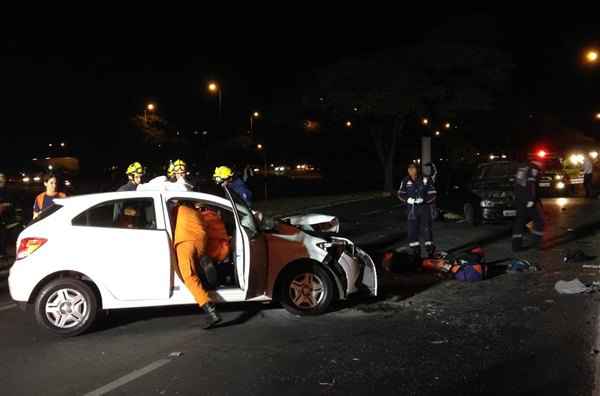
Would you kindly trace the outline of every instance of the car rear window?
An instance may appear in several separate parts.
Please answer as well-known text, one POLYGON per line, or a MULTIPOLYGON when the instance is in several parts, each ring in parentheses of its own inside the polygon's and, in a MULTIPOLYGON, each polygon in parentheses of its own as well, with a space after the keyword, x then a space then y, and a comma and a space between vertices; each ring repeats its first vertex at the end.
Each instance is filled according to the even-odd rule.
POLYGON ((485 177, 499 178, 497 177, 506 177, 513 176, 516 172, 516 165, 512 163, 504 163, 491 166, 485 177))

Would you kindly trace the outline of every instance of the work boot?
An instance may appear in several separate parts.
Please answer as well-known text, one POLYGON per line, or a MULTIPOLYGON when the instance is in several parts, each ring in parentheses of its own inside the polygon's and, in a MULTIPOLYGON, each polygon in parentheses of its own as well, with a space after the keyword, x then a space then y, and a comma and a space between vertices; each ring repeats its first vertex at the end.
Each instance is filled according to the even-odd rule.
POLYGON ((208 303, 203 306, 202 307, 205 312, 208 316, 206 320, 206 322, 203 328, 205 329, 209 329, 213 327, 217 324, 222 320, 219 314, 217 313, 215 305, 211 303, 208 303))

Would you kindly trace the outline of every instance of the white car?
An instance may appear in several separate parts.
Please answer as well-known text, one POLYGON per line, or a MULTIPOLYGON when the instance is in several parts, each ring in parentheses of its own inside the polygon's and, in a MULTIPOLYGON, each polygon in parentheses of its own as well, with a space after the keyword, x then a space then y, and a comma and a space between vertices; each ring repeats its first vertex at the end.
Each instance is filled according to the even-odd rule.
POLYGON ((224 262, 213 265, 221 276, 209 295, 216 303, 277 300, 290 312, 303 315, 324 313, 333 301, 361 291, 377 295, 377 276, 375 266, 369 255, 346 239, 311 231, 317 228, 337 231, 339 226, 336 218, 321 215, 290 218, 280 221, 257 221, 254 214, 237 195, 224 188, 214 194, 171 191, 146 191, 103 193, 59 199, 20 234, 17 244, 17 258, 10 271, 9 284, 11 297, 23 308, 33 306, 37 322, 60 335, 71 336, 85 332, 93 323, 99 310, 193 304, 194 300, 175 270, 177 265, 172 244, 173 229, 172 208, 181 201, 218 212, 226 225, 231 241, 231 255, 224 262))

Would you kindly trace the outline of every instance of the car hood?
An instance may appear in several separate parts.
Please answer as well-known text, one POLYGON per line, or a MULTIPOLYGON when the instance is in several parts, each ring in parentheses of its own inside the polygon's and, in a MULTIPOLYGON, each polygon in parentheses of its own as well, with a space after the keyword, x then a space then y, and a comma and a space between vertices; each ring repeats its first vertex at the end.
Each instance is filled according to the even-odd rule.
POLYGON ((303 231, 325 233, 338 233, 340 229, 339 219, 337 217, 323 214, 306 214, 304 215, 290 216, 281 218, 280 220, 285 223, 295 226, 303 231))

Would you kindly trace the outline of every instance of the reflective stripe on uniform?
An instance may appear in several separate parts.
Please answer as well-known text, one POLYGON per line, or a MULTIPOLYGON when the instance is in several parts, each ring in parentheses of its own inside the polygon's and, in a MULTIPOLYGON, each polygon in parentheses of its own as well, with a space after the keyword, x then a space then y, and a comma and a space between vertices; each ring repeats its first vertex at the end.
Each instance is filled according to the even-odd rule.
POLYGON ((543 233, 545 232, 541 231, 532 230, 532 232, 531 230, 532 234, 534 234, 538 236, 542 236, 545 234, 543 233))
POLYGON ((409 247, 413 247, 420 246, 420 242, 411 242, 410 244, 409 242, 409 247))
POLYGON ((433 244, 433 242, 431 241, 426 241, 425 244, 425 246, 429 246, 433 244))
POLYGON ((428 194, 437 194, 437 191, 433 190, 431 191, 429 191, 428 194))

